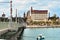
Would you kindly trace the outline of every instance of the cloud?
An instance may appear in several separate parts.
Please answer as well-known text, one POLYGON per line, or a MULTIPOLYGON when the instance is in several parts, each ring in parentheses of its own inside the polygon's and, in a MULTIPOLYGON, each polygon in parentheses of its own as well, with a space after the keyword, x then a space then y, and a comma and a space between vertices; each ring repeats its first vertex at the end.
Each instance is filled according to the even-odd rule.
POLYGON ((5 0, 0 0, 0 2, 1 2, 5 0))
MULTIPOLYGON (((32 5, 33 9, 35 9, 35 10, 49 10, 52 13, 53 10, 55 10, 56 11, 56 13, 59 13, 56 10, 58 10, 60 8, 60 0, 45 0, 45 1, 44 0, 12 0, 13 1, 13 14, 12 15, 15 16, 15 9, 17 9, 20 16, 23 15, 24 12, 26 12, 31 9, 30 8, 32 5)), ((0 8, 4 8, 7 9, 6 13, 7 15, 10 15, 10 14, 7 14, 7 11, 9 11, 9 9, 8 9, 10 7, 8 6, 9 4, 8 5, 7 4, 1 5, 0 8), (5 5, 5 6, 4 6, 5 5)), ((10 0, 0 0, 0 1, 10 1, 10 0)), ((3 9, 2 11, 4 11, 3 9)), ((1 13, 1 12, 0 13, 1 13)))
POLYGON ((49 9, 51 6, 51 8, 60 7, 60 2, 58 1, 53 1, 49 3, 48 4, 49 9))
POLYGON ((45 0, 47 1, 39 0, 16 0, 18 1, 14 0, 13 0, 14 8, 16 8, 20 10, 20 12, 20 13, 24 14, 23 13, 28 10, 30 10, 31 5, 33 8, 33 9, 40 10, 49 10, 50 12, 56 9, 59 9, 56 7, 59 7, 60 9, 60 1, 58 0, 45 0), (24 12, 21 12, 21 10, 22 11, 24 12), (25 9, 26 9, 27 10, 25 10, 25 9))

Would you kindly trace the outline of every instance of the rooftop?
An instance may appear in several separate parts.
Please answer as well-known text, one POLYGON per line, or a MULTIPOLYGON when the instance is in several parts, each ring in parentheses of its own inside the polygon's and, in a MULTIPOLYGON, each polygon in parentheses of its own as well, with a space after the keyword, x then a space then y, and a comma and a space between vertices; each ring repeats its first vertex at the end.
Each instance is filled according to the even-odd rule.
POLYGON ((32 6, 31 8, 31 12, 34 12, 34 14, 47 14, 48 12, 48 10, 33 10, 32 6))

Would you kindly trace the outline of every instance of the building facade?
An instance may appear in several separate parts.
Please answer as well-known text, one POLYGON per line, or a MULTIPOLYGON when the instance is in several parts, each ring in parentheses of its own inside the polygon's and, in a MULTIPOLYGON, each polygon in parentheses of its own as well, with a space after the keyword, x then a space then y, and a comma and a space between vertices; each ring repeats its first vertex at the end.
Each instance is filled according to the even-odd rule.
POLYGON ((47 12, 49 11, 45 10, 32 10, 31 15, 31 19, 34 21, 47 21, 47 17, 48 19, 47 15, 48 13, 47 12))
POLYGON ((48 10, 33 10, 31 6, 31 10, 27 12, 27 19, 30 19, 28 20, 27 21, 31 20, 34 21, 47 21, 48 19, 48 10))

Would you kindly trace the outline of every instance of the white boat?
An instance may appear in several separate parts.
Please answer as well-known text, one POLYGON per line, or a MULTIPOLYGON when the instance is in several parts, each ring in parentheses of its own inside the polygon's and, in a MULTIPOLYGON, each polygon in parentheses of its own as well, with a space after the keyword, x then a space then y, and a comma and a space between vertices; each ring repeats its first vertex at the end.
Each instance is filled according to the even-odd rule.
POLYGON ((39 34, 37 38, 38 39, 44 39, 46 37, 41 34, 39 34))

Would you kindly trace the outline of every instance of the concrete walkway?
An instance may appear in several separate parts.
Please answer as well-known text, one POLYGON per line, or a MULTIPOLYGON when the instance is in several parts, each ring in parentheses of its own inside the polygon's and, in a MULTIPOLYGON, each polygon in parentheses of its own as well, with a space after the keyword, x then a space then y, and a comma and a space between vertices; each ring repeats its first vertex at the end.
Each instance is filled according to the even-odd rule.
POLYGON ((9 30, 9 28, 5 28, 5 29, 0 30, 0 35, 3 34, 9 30))

